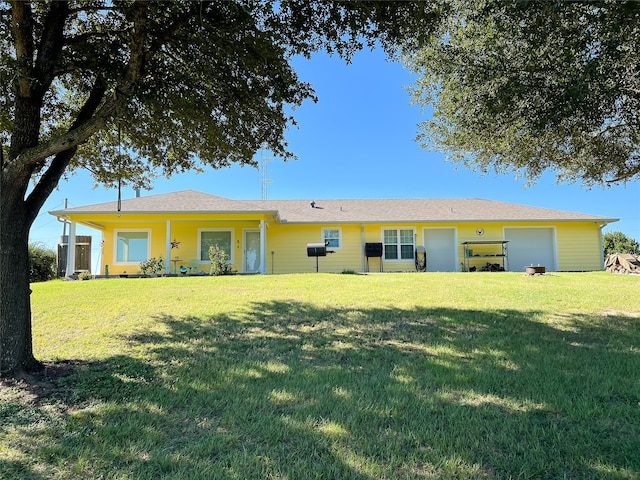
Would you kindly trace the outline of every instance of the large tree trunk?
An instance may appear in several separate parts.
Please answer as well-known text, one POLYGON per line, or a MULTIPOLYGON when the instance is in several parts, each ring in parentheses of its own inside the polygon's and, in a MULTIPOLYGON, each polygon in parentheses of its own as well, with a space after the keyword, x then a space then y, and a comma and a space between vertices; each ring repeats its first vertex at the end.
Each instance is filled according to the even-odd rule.
POLYGON ((28 245, 29 230, 39 211, 67 168, 79 145, 103 128, 119 106, 127 102, 142 74, 146 52, 145 48, 148 2, 133 2, 133 26, 128 64, 122 80, 106 101, 107 84, 99 73, 95 77, 93 87, 68 131, 40 143, 41 117, 45 96, 56 74, 56 69, 60 69, 59 58, 65 43, 64 28, 70 13, 68 2, 52 2, 40 30, 36 32, 30 3, 15 1, 10 8, 17 69, 13 84, 15 91, 14 120, 7 160, 0 165, 0 377, 37 370, 43 366, 33 356, 30 297, 28 245), (36 172, 38 179, 28 196, 27 191, 36 172), (34 40, 37 32, 41 35, 38 41, 34 40))
POLYGON ((29 274, 28 237, 31 221, 24 202, 20 194, 22 189, 17 185, 11 186, 3 181, 2 190, 2 205, 0 219, 0 376, 13 375, 23 372, 30 372, 40 369, 41 365, 33 356, 32 339, 29 274))

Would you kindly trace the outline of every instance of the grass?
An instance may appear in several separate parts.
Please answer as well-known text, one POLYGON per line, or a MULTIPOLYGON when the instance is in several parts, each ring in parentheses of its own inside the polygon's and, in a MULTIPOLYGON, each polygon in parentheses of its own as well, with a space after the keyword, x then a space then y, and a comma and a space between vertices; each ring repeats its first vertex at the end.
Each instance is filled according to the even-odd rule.
POLYGON ((312 479, 551 478, 640 478, 640 277, 595 273, 528 276, 516 273, 246 276, 109 280, 34 284, 32 293, 35 355, 49 365, 44 376, 19 382, 4 382, 0 388, 0 479, 312 479))

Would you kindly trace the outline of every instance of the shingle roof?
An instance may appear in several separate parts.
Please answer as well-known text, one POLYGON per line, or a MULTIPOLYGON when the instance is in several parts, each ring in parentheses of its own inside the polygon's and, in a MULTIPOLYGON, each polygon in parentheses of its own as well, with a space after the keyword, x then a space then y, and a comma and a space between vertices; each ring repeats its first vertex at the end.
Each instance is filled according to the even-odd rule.
MULTIPOLYGON (((312 200, 233 200, 192 190, 178 192, 121 200, 121 213, 276 213, 282 223, 322 223, 449 222, 482 221, 582 221, 613 222, 619 219, 481 199, 370 199, 318 200, 311 206, 312 200)), ((78 213, 93 213, 97 214, 116 213, 117 201, 49 212, 54 215, 64 215, 78 213)))
POLYGON ((552 220, 563 221, 576 220, 611 221, 615 220, 583 214, 480 199, 370 199, 366 200, 324 200, 315 202, 315 208, 311 208, 309 201, 277 201, 269 202, 270 208, 280 211, 280 220, 294 223, 343 222, 419 222, 487 221, 552 220))
MULTIPOLYGON (((265 210, 263 205, 255 201, 234 200, 205 193, 193 190, 186 190, 176 192, 125 199, 121 200, 121 213, 170 213, 174 212, 184 213, 191 212, 195 213, 212 212, 261 212, 265 210)), ((49 212, 56 215, 79 213, 113 213, 117 211, 117 201, 95 204, 49 212)))

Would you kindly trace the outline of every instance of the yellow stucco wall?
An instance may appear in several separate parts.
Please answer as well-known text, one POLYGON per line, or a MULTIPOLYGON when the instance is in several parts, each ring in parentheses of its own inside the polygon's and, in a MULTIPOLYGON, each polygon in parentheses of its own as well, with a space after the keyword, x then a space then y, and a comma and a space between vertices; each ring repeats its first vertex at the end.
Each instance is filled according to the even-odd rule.
POLYGON ((109 274, 124 273, 134 274, 139 272, 139 262, 123 263, 117 264, 115 257, 115 237, 116 231, 123 230, 134 231, 149 230, 150 246, 149 251, 150 257, 165 257, 165 242, 164 223, 150 222, 136 222, 135 224, 129 223, 116 226, 110 226, 103 231, 102 259, 103 270, 105 265, 109 265, 109 274))
POLYGON ((307 244, 321 242, 324 228, 341 229, 342 247, 327 249, 335 252, 324 257, 318 257, 318 272, 337 273, 349 270, 358 272, 362 271, 361 248, 361 229, 360 225, 349 224, 345 225, 295 225, 270 223, 267 233, 267 273, 293 273, 316 272, 316 258, 307 256, 307 244))
MULTIPOLYGON (((109 265, 109 274, 133 273, 139 273, 139 263, 119 264, 115 261, 115 232, 120 229, 148 230, 150 234, 150 255, 155 258, 161 256, 166 260, 168 242, 175 240, 179 242, 179 247, 170 251, 170 259, 180 258, 176 266, 193 266, 196 262, 202 271, 209 272, 209 262, 198 262, 198 229, 231 229, 233 248, 232 256, 233 270, 243 272, 244 231, 248 229, 259 230, 261 220, 266 220, 266 239, 265 258, 266 272, 270 274, 316 272, 316 258, 307 256, 306 244, 322 242, 323 228, 340 228, 342 244, 333 254, 318 258, 318 271, 338 273, 346 271, 360 272, 367 268, 362 246, 368 242, 382 242, 384 228, 410 229, 414 231, 416 247, 423 245, 423 232, 425 228, 454 228, 458 267, 464 260, 462 242, 477 240, 503 240, 505 228, 536 226, 530 222, 487 222, 448 224, 344 224, 340 225, 304 224, 281 224, 266 215, 247 214, 241 215, 215 215, 215 221, 194 214, 170 215, 170 235, 167 239, 167 215, 96 215, 75 215, 70 220, 99 228, 103 234, 101 273, 105 272, 105 265, 109 265), (478 228, 482 228, 485 234, 480 237, 476 233, 478 228)), ((602 270, 601 235, 599 225, 593 222, 559 222, 554 224, 544 223, 545 227, 554 229, 557 269, 561 271, 602 270)), ((415 271, 414 260, 384 260, 384 272, 415 271)), ((380 258, 369 258, 369 271, 376 272, 380 270, 380 258)), ((496 247, 473 247, 490 250, 496 247)), ((172 273, 174 264, 170 263, 172 273)))
POLYGON ((593 222, 587 223, 576 223, 564 223, 558 224, 556 228, 557 242, 557 249, 559 265, 558 268, 561 271, 582 271, 603 270, 603 264, 601 231, 599 225, 593 222))

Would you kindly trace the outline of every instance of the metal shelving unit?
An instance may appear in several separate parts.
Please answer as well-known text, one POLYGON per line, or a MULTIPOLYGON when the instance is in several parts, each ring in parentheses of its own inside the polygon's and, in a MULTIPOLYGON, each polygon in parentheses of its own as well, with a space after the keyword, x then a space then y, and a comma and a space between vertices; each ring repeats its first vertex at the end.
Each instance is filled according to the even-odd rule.
POLYGON ((471 267, 471 261, 477 259, 494 259, 500 264, 505 271, 509 271, 508 256, 507 240, 498 240, 494 241, 488 240, 477 240, 475 241, 466 241, 461 243, 464 248, 464 268, 466 272, 469 272, 471 267), (496 249, 496 253, 487 253, 487 246, 495 246, 501 248, 496 249), (481 247, 480 252, 476 253, 473 248, 474 245, 481 247))

